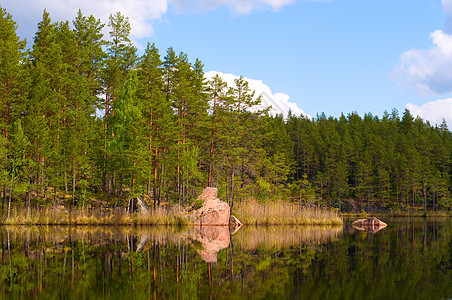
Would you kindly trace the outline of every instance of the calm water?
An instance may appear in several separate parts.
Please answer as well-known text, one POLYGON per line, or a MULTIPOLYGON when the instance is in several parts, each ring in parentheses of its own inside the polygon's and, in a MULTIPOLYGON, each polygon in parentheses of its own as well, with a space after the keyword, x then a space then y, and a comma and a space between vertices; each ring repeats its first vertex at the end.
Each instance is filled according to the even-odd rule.
POLYGON ((347 223, 342 227, 244 227, 230 237, 228 230, 205 228, 201 231, 192 228, 177 230, 169 228, 59 227, 0 227, 1 254, 0 259, 0 298, 25 299, 230 299, 403 299, 452 299, 452 224, 450 219, 436 220, 412 219, 383 219, 388 223, 388 227, 376 233, 357 231, 347 223))

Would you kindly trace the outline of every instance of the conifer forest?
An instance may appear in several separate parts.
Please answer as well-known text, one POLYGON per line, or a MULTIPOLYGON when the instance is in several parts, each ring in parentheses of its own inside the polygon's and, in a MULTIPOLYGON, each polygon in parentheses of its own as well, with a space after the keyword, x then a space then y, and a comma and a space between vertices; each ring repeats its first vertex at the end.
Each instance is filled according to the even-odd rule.
POLYGON ((33 40, 26 42, 16 34, 17 24, 6 10, 0 9, 0 195, 4 206, 28 207, 62 205, 70 207, 119 207, 134 197, 144 197, 151 206, 190 205, 205 186, 216 186, 221 197, 231 203, 251 198, 261 201, 285 200, 312 206, 326 206, 344 211, 371 210, 407 210, 434 211, 451 209, 452 175, 452 136, 445 121, 439 125, 433 125, 413 115, 407 110, 400 112, 391 108, 381 116, 351 112, 338 117, 329 117, 320 113, 312 119, 302 115, 270 116, 267 110, 251 109, 260 102, 243 78, 237 79, 234 86, 228 86, 218 75, 210 81, 205 80, 202 61, 173 48, 160 51, 155 44, 149 43, 145 49, 138 51, 131 40, 129 19, 119 12, 111 15, 108 24, 79 12, 72 21, 54 22, 45 10, 33 40))

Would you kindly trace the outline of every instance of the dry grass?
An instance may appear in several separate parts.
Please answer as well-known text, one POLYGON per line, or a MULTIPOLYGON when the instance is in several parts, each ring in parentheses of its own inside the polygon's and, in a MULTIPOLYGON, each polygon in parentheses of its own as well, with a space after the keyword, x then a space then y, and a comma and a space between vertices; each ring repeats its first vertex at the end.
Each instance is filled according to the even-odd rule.
POLYGON ((0 219, 0 224, 7 225, 185 225, 189 223, 184 216, 176 209, 158 208, 147 214, 128 214, 124 209, 112 210, 74 210, 70 211, 59 209, 54 209, 50 208, 29 210, 19 208, 12 210, 9 219, 5 214, 0 219))
MULTIPOLYGON (((8 219, 5 213, 0 218, 0 224, 7 225, 119 225, 133 225, 137 226, 142 225, 189 225, 189 221, 186 212, 180 211, 176 208, 157 207, 154 211, 153 209, 147 214, 136 213, 132 214, 127 213, 123 208, 117 209, 87 209, 83 210, 79 209, 68 211, 62 207, 54 208, 48 208, 34 209, 28 210, 24 208, 13 208, 8 219)), ((259 202, 255 200, 249 199, 235 204, 233 213, 243 224, 262 225, 340 225, 344 222, 337 212, 325 209, 303 207, 299 205, 285 201, 275 201, 259 202)))
POLYGON ((263 202, 259 202, 253 199, 247 199, 234 205, 234 209, 233 213, 243 224, 256 225, 339 225, 343 224, 343 221, 336 211, 318 208, 308 208, 292 203, 285 201, 263 202))

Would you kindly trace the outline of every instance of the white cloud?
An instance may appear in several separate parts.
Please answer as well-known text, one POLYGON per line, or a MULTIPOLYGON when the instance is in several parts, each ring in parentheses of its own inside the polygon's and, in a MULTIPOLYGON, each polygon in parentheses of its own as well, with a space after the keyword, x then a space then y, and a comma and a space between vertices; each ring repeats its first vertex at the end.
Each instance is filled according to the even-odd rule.
POLYGON ((189 1, 185 0, 169 0, 176 8, 177 10, 182 12, 189 11, 202 12, 216 9, 216 8, 224 6, 229 7, 233 12, 241 14, 246 14, 252 11, 257 9, 270 8, 276 11, 280 10, 283 6, 294 3, 296 0, 193 0, 189 1))
POLYGON ((403 53, 400 59, 400 63, 390 76, 398 81, 399 85, 405 87, 414 87, 419 91, 424 94, 434 93, 439 94, 450 92, 452 91, 452 35, 447 34, 440 30, 437 30, 430 35, 433 43, 433 47, 427 50, 423 50, 413 49, 403 53))
MULTIPOLYGON (((396 80, 401 87, 408 88, 414 88, 423 95, 434 94, 444 94, 452 92, 452 5, 452 0, 441 0, 443 10, 446 14, 445 26, 444 30, 437 30, 431 33, 432 46, 428 49, 412 49, 402 54, 400 58, 400 63, 390 75, 391 78, 396 80)), ((432 124, 440 124, 444 118, 450 125, 452 123, 452 98, 428 102, 420 106, 407 102, 406 107, 412 114, 430 122, 432 124)))
POLYGON ((441 124, 444 118, 448 124, 452 124, 452 97, 447 99, 438 100, 429 102, 420 106, 411 103, 407 103, 406 107, 413 115, 418 116, 425 120, 429 120, 432 125, 438 124, 437 125, 441 124))
MULTIPOLYGON (((270 9, 274 11, 278 11, 285 6, 296 2, 298 0, 130 0, 126 1, 122 0, 69 0, 65 1, 45 0, 6 0, 1 6, 12 14, 19 26, 21 33, 24 37, 31 38, 36 31, 36 25, 41 19, 43 10, 46 9, 50 13, 52 20, 63 21, 74 19, 79 8, 86 15, 92 14, 97 18, 101 19, 103 23, 107 24, 109 15, 119 11, 130 18, 132 30, 132 36, 139 38, 152 36, 153 32, 153 22, 160 20, 167 13, 170 6, 174 7, 179 13, 192 12, 204 12, 216 9, 222 7, 228 7, 233 13, 246 14, 252 11, 262 9, 270 9)), ((303 1, 322 2, 331 0, 300 0, 303 1)))
MULTIPOLYGON (((287 116, 290 109, 295 116, 304 115, 310 118, 312 117, 308 115, 295 103, 289 101, 289 95, 282 93, 275 93, 274 95, 269 86, 265 84, 261 80, 257 80, 244 77, 244 79, 248 82, 250 89, 255 91, 255 99, 262 94, 262 105, 255 108, 262 109, 271 106, 270 113, 271 115, 282 114, 287 116)), ((210 71, 205 73, 206 79, 210 80, 217 74, 227 83, 230 88, 235 86, 234 80, 240 77, 233 74, 225 74, 221 72, 215 71, 210 71)))
MULTIPOLYGON (((216 9, 220 7, 225 6, 231 9, 234 13, 243 14, 247 14, 254 10, 265 9, 271 9, 274 11, 278 11, 285 6, 295 3, 298 0, 189 0, 191 1, 183 0, 167 0, 175 7, 177 11, 182 12, 190 11, 191 12, 204 12, 216 9)), ((328 2, 333 0, 300 0, 298 1, 321 2, 328 2)))
POLYGON ((20 0, 9 2, 1 5, 10 12, 20 27, 24 27, 27 36, 31 36, 36 30, 36 23, 40 21, 44 8, 48 11, 52 20, 59 21, 73 20, 80 8, 85 15, 93 15, 107 25, 110 14, 120 11, 130 19, 132 30, 131 34, 138 38, 152 35, 152 21, 160 19, 167 11, 168 7, 168 0, 130 0, 126 1, 118 0, 77 0, 65 1, 43 0, 20 0))
POLYGON ((444 25, 444 30, 437 30, 431 33, 430 36, 433 46, 429 49, 412 49, 402 54, 400 58, 400 63, 390 75, 390 77, 396 80, 401 87, 414 88, 422 94, 442 94, 452 92, 452 0, 441 0, 443 10, 446 14, 446 19, 444 25))
POLYGON ((139 38, 152 36, 153 32, 153 22, 162 18, 167 12, 170 5, 174 6, 179 12, 186 12, 187 10, 198 12, 213 10, 223 6, 229 7, 234 13, 244 14, 256 9, 266 8, 270 8, 277 11, 286 5, 293 3, 296 0, 186 0, 130 0, 126 1, 120 0, 72 0, 66 1, 44 0, 7 0, 6 3, 2 3, 2 7, 12 14, 26 36, 30 37, 36 32, 36 25, 41 19, 43 10, 47 9, 53 20, 63 21, 74 19, 79 8, 86 15, 92 14, 97 18, 101 19, 103 23, 107 24, 109 15, 119 11, 130 18, 132 30, 132 34, 135 38, 139 38))
POLYGON ((452 0, 443 0, 441 1, 443 9, 447 14, 452 14, 452 0))

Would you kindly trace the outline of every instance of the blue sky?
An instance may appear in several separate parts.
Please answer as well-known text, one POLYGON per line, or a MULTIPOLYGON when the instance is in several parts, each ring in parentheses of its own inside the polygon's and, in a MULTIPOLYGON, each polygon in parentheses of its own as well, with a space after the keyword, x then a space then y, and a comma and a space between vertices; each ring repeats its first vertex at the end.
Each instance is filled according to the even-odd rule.
POLYGON ((336 117, 356 110, 360 115, 369 112, 380 117, 385 110, 390 111, 395 108, 402 112, 406 108, 435 124, 444 118, 452 125, 452 78, 452 0, 332 0, 328 1, 264 0, 135 0, 99 0, 95 1, 71 0, 60 3, 50 0, 4 0, 1 5, 11 13, 19 26, 18 34, 30 40, 36 30, 36 24, 41 18, 43 9, 47 8, 54 20, 72 20, 78 8, 106 21, 108 14, 120 10, 131 18, 135 43, 141 48, 148 42, 155 42, 163 56, 169 46, 187 53, 190 59, 200 58, 205 63, 205 71, 216 71, 244 76, 251 79, 260 80, 274 92, 285 94, 306 113, 312 116, 322 112, 336 117))

